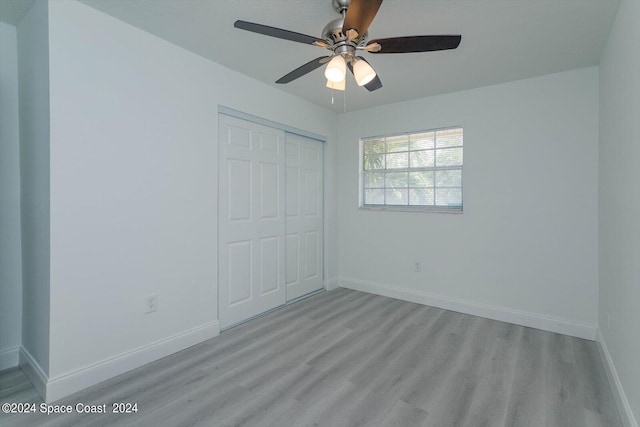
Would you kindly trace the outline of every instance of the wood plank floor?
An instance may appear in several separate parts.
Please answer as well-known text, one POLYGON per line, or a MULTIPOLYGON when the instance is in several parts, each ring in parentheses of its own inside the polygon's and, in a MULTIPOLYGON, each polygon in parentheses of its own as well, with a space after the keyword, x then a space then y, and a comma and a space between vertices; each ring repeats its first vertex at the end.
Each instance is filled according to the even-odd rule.
MULTIPOLYGON (((138 402, 139 413, 126 415, 50 415, 32 414, 0 415, 0 426, 15 426, 299 426, 491 426, 621 427, 610 389, 594 342, 344 289, 318 294, 225 332, 218 337, 78 393, 58 403, 110 404, 114 402, 138 402)), ((0 402, 42 402, 22 372, 18 368, 0 372, 0 402)))

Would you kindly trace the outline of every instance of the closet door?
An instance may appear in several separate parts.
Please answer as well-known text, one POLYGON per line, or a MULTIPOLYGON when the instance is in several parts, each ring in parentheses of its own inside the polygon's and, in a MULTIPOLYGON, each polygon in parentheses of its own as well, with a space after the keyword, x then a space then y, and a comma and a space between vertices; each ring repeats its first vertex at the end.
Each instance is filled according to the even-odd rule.
POLYGON ((323 288, 323 146, 321 142, 294 134, 286 133, 286 294, 287 302, 323 288))
POLYGON ((219 313, 221 328, 226 328, 285 303, 285 159, 284 132, 254 123, 220 114, 219 119, 219 142, 220 146, 219 177, 219 313))

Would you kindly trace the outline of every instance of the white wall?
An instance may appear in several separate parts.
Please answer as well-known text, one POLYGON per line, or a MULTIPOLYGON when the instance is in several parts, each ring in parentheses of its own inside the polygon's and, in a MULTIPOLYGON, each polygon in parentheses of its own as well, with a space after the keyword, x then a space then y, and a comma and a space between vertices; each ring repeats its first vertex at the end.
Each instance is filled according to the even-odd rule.
POLYGON ((638 337, 640 290, 640 190, 638 186, 640 178, 640 57, 637 53, 640 49, 640 2, 623 0, 621 4, 601 61, 600 84, 600 180, 599 184, 600 242, 600 313, 599 324, 609 356, 617 371, 619 383, 611 386, 624 389, 628 401, 623 403, 623 417, 640 419, 640 373, 638 369, 640 358, 640 341, 638 337))
MULTIPOLYGON (((167 350, 174 351, 217 332, 217 198, 218 131, 217 112, 220 105, 328 137, 326 158, 335 158, 335 114, 236 73, 75 1, 50 3, 51 144, 51 366, 47 400, 52 400, 159 356, 167 350), (158 294, 158 312, 144 314, 145 295, 158 294)), ((335 221, 334 182, 327 182, 327 222, 335 221)), ((329 250, 336 245, 335 230, 330 230, 326 240, 329 250)), ((327 278, 335 277, 337 269, 329 257, 327 278)), ((328 178, 335 162, 329 162, 328 178)))
POLYGON ((30 355, 41 370, 40 374, 47 375, 49 368, 49 195, 49 73, 48 48, 48 5, 46 1, 38 0, 17 26, 19 85, 21 215, 23 296, 22 319, 22 347, 30 355))
POLYGON ((598 244, 597 240, 598 120, 598 69, 591 67, 557 74, 352 112, 339 116, 339 268, 342 285, 405 298, 593 339, 597 317, 598 244), (366 211, 358 209, 358 142, 361 137, 442 127, 455 125, 464 126, 464 214, 366 211), (422 273, 413 272, 415 260, 422 263, 422 273))
POLYGON ((0 22, 0 370, 18 365, 18 351, 21 341, 22 283, 20 216, 20 192, 18 96, 17 34, 14 26, 0 22))

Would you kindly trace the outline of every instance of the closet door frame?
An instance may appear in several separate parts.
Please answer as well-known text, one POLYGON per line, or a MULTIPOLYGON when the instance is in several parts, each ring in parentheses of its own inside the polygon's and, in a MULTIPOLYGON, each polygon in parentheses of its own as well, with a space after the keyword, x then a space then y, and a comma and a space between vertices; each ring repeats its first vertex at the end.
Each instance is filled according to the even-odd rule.
MULTIPOLYGON (((218 314, 221 330, 228 329, 281 306, 306 297, 314 293, 324 291, 324 265, 325 261, 324 244, 325 233, 324 228, 324 147, 325 138, 316 134, 264 119, 235 110, 220 106, 218 111, 219 135, 219 156, 218 165, 219 171, 218 200, 218 314), (224 144, 228 143, 223 134, 223 123, 224 117, 251 123, 258 126, 263 126, 277 132, 282 132, 283 138, 282 154, 283 158, 281 178, 282 199, 279 203, 283 217, 282 222, 286 224, 285 210, 286 196, 285 192, 286 150, 284 146, 288 134, 309 138, 318 142, 322 158, 321 183, 322 194, 320 199, 322 204, 321 220, 322 224, 322 243, 319 248, 320 260, 318 273, 323 285, 320 289, 304 295, 288 298, 286 294, 286 228, 279 235, 278 240, 282 239, 279 245, 282 249, 278 251, 278 280, 284 291, 277 304, 273 303, 259 311, 244 310, 244 316, 230 316, 226 309, 229 297, 228 290, 222 286, 229 286, 229 281, 228 238, 226 227, 228 225, 222 215, 228 215, 228 204, 222 199, 228 196, 227 182, 229 169, 223 164, 227 159, 224 144)), ((250 285, 255 288, 255 275, 253 270, 248 274, 253 277, 254 283, 250 285)), ((252 254, 252 259, 257 258, 252 254)))

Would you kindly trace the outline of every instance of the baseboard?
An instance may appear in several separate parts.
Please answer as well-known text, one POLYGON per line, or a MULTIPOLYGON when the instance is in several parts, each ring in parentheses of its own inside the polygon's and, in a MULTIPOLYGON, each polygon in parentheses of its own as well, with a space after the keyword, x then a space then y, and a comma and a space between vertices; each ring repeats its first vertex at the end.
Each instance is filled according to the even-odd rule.
POLYGON ((217 320, 161 340, 95 363, 87 367, 50 378, 46 385, 46 403, 53 402, 96 384, 192 346, 219 335, 219 324, 217 320))
POLYGON ((20 346, 14 346, 16 347, 6 349, 0 351, 0 371, 18 366, 19 362, 19 354, 20 346))
POLYGON ((19 366, 28 378, 36 390, 40 395, 45 402, 46 400, 46 387, 48 379, 47 376, 42 368, 32 355, 24 347, 20 347, 19 352, 19 366))
POLYGON ((409 289, 396 286, 340 277, 339 286, 347 288, 440 308, 463 313, 539 329, 595 341, 596 335, 596 325, 582 323, 570 320, 528 312, 466 300, 409 289))
POLYGON ((331 279, 325 280, 324 284, 325 288, 326 291, 330 291, 338 288, 339 286, 339 282, 337 278, 333 278, 331 279))
POLYGON ((600 353, 608 380, 610 387, 612 390, 618 411, 624 427, 638 427, 638 424, 633 413, 629 402, 623 388, 612 358, 609 352, 601 331, 598 327, 597 332, 597 347, 600 353))

